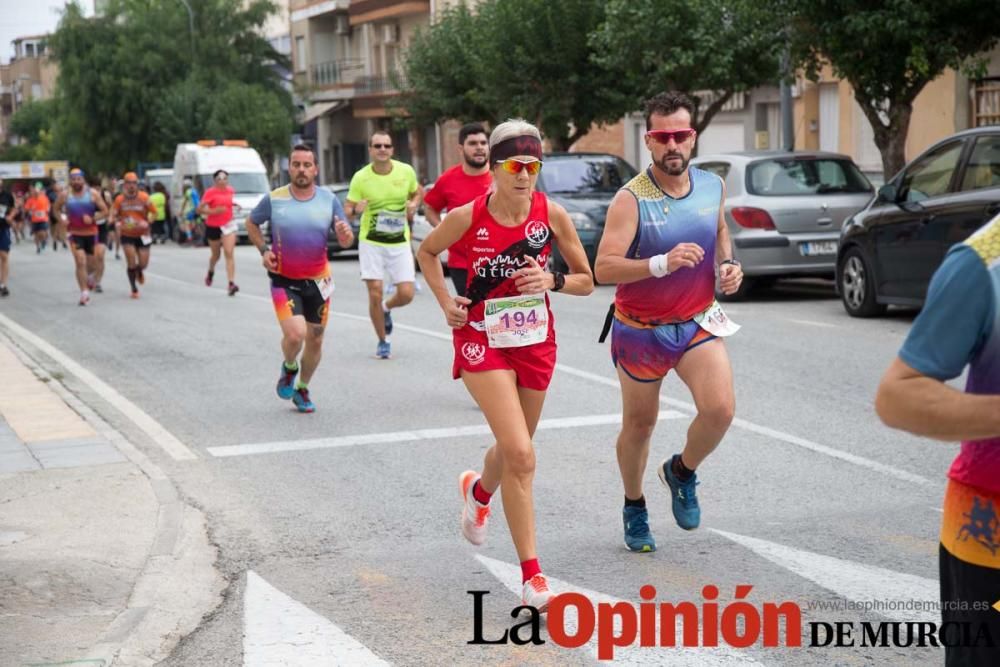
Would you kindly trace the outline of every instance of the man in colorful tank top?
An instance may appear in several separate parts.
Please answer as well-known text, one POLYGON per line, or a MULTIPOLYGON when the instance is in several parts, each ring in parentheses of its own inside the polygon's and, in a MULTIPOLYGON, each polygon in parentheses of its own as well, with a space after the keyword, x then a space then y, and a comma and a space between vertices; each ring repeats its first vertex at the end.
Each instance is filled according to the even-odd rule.
POLYGON ((293 147, 289 160, 290 184, 268 193, 253 209, 247 221, 248 238, 258 249, 271 281, 271 297, 283 336, 281 345, 284 359, 276 389, 279 397, 293 402, 299 412, 312 414, 315 410, 307 385, 321 360, 323 338, 334 286, 327 256, 327 240, 332 225, 342 248, 353 244, 354 236, 341 203, 331 191, 315 186, 318 171, 313 150, 309 146, 300 144, 293 147), (273 248, 267 244, 259 227, 269 220, 273 248), (301 352, 301 375, 299 356, 301 352))
POLYGON ((80 168, 75 168, 70 171, 69 190, 61 192, 54 205, 55 213, 59 216, 66 214, 70 248, 74 257, 76 278, 80 293, 79 306, 86 306, 90 299, 90 291, 96 285, 94 276, 97 266, 97 249, 99 244, 97 217, 98 210, 102 216, 108 215, 108 209, 99 191, 87 186, 84 173, 80 168))
POLYGON ((625 495, 623 518, 626 544, 632 551, 651 552, 657 548, 649 527, 642 482, 652 434, 658 417, 660 385, 672 368, 691 391, 697 410, 682 451, 661 463, 656 472, 671 493, 673 514, 679 526, 690 531, 700 524, 700 510, 695 492, 697 468, 722 440, 733 418, 734 402, 731 365, 722 339, 739 328, 729 321, 715 300, 717 270, 721 292, 735 293, 743 277, 738 263, 733 258, 723 210, 724 185, 717 175, 688 166, 697 133, 691 128, 693 105, 685 95, 669 92, 658 95, 646 102, 646 143, 654 163, 622 188, 611 203, 595 268, 598 281, 617 284, 612 333, 612 360, 618 372, 623 396, 623 425, 616 444, 625 495))
POLYGON ((946 665, 995 666, 1000 652, 1000 614, 992 606, 1000 601, 1000 215, 963 242, 953 247, 931 281, 924 308, 915 321, 895 361, 886 372, 876 396, 876 411, 886 424, 918 435, 948 441, 962 441, 961 450, 949 469, 940 536, 939 563, 943 623, 971 623, 971 638, 980 637, 985 627, 993 643, 981 641, 972 646, 946 646, 946 665), (944 383, 959 376, 967 366, 969 371, 964 393, 944 383))

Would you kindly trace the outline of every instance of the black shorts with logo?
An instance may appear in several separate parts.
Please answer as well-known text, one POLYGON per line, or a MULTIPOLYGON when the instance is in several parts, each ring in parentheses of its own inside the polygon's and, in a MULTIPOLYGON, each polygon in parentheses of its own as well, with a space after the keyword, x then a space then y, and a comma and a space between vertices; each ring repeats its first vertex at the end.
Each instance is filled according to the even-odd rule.
POLYGON ((120 239, 120 243, 122 246, 129 245, 133 246, 138 249, 148 249, 152 245, 152 241, 145 243, 141 237, 131 237, 122 235, 120 239))
POLYGON ((294 316, 303 316, 308 323, 325 326, 327 320, 329 308, 329 299, 324 299, 315 281, 292 279, 270 272, 272 301, 278 320, 283 321, 294 316))

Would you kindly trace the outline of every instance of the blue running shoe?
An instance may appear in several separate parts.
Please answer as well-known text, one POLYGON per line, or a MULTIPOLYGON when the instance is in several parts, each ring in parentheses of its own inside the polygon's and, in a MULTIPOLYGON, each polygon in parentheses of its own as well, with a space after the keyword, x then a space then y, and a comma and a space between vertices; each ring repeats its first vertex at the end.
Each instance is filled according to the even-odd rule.
POLYGON ((391 313, 391 311, 387 310, 383 310, 384 318, 384 323, 385 335, 388 336, 392 334, 393 328, 393 323, 391 313))
POLYGON ((293 371, 289 370, 282 362, 281 373, 276 388, 277 395, 282 399, 286 400, 291 399, 294 393, 294 383, 298 373, 298 367, 293 371))
POLYGON ((309 396, 308 389, 303 387, 294 390, 292 397, 292 400, 300 413, 311 413, 315 411, 315 406, 309 396))
POLYGON ((672 499, 672 512, 679 527, 686 530, 694 530, 700 525, 700 509, 696 495, 697 475, 693 474, 687 482, 681 482, 672 471, 672 460, 680 455, 675 456, 662 462, 658 469, 658 476, 662 483, 669 488, 672 499))
POLYGON ((634 552, 656 552, 656 544, 648 525, 648 511, 644 508, 629 506, 625 506, 623 510, 624 539, 628 549, 634 552))
POLYGON ((390 343, 386 341, 382 341, 378 343, 377 348, 376 357, 380 359, 391 359, 391 352, 390 343))

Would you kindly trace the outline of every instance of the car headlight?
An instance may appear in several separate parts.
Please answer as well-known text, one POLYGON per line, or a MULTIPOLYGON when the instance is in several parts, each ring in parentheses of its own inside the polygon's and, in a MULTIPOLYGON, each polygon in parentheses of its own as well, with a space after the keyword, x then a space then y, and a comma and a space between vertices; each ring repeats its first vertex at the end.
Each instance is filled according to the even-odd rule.
POLYGON ((585 213, 581 212, 570 212, 569 215, 575 227, 578 231, 586 231, 595 230, 597 226, 591 217, 585 213))

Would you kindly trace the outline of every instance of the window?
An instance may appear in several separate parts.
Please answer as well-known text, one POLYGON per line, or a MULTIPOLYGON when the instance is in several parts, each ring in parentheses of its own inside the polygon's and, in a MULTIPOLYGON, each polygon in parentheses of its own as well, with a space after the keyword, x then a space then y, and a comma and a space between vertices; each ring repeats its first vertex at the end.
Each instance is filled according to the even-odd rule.
POLYGON ((705 163, 699 164, 696 166, 701 169, 717 175, 724 181, 726 179, 730 169, 731 164, 724 162, 709 162, 705 163))
POLYGON ((848 160, 828 158, 802 158, 797 157, 765 160, 753 163, 749 166, 748 177, 748 191, 752 194, 766 196, 788 196, 836 193, 862 193, 871 192, 871 185, 854 163, 848 160))
POLYGON ((968 162, 963 179, 961 190, 973 190, 1000 186, 1000 135, 989 135, 978 138, 968 162))
POLYGON ((295 39, 295 44, 296 48, 295 53, 295 61, 294 65, 297 72, 303 72, 307 70, 308 66, 306 55, 306 45, 304 36, 297 36, 295 39))
POLYGON ((944 194, 948 191, 954 171, 957 165, 963 145, 962 141, 954 141, 934 150, 920 158, 904 174, 901 182, 900 193, 900 201, 915 202, 944 194))
POLYGON ((539 178, 540 188, 549 193, 574 193, 615 192, 635 175, 635 171, 624 161, 612 156, 589 155, 591 156, 549 158, 544 161, 544 165, 539 178))

